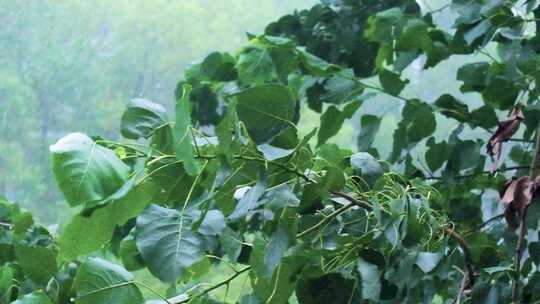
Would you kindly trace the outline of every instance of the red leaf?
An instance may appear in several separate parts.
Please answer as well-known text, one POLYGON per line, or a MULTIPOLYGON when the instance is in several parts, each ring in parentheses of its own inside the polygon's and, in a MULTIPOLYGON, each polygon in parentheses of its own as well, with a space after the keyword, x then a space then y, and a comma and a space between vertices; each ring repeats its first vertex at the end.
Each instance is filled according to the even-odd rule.
POLYGON ((497 129, 488 142, 487 147, 487 151, 493 160, 493 164, 492 171, 496 169, 498 160, 500 159, 501 150, 503 142, 509 139, 516 133, 519 128, 521 122, 524 118, 524 116, 520 105, 518 104, 511 113, 509 117, 505 120, 501 121, 497 129))

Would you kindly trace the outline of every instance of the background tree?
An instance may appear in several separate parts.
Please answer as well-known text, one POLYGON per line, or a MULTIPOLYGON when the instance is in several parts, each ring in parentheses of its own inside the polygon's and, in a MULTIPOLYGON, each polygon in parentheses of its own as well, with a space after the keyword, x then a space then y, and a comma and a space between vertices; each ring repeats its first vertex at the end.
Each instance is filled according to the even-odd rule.
POLYGON ((54 223, 68 215, 61 212, 63 201, 54 184, 50 171, 50 163, 47 147, 70 130, 78 130, 113 138, 118 136, 118 121, 126 102, 135 97, 143 97, 162 103, 170 109, 174 101, 173 91, 178 79, 185 68, 211 50, 232 50, 243 44, 245 31, 258 31, 275 16, 314 3, 306 0, 282 1, 214 1, 116 1, 113 6, 109 1, 78 1, 66 3, 55 1, 15 1, 1 3, 0 18, 3 25, 0 31, 0 74, 2 79, 0 101, 0 172, 0 191, 9 197, 36 211, 39 219, 47 223, 54 223), (55 202, 55 208, 48 207, 43 202, 55 202), (33 164, 29 169, 25 164, 33 164))

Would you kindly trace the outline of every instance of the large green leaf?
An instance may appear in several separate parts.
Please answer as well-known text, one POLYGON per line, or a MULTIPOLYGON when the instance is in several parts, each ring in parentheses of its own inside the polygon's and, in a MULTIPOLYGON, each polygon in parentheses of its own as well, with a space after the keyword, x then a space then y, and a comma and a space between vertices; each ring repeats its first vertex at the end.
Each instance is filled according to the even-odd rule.
POLYGON ((152 136, 157 129, 168 125, 167 110, 161 105, 145 99, 136 98, 132 100, 127 104, 127 108, 124 112, 121 119, 121 134, 126 138, 132 139, 145 138, 152 136))
POLYGON ((79 256, 93 252, 100 249, 104 245, 109 242, 113 234, 114 229, 116 225, 116 219, 112 211, 112 204, 103 208, 98 209, 90 215, 92 216, 76 215, 65 228, 59 239, 59 244, 61 256, 66 260, 72 260, 79 256))
POLYGON ((59 243, 62 257, 68 260, 87 254, 100 249, 109 242, 117 225, 123 225, 130 219, 140 214, 148 205, 158 190, 153 183, 146 182, 135 186, 135 179, 132 178, 118 191, 107 199, 108 204, 105 207, 94 210, 90 214, 82 213, 73 217, 71 221, 65 228, 59 239, 59 243))
POLYGON ((137 287, 133 282, 133 275, 120 266, 111 263, 100 258, 90 258, 81 265, 73 282, 73 288, 76 292, 77 296, 74 303, 79 304, 114 303, 119 304, 142 304, 144 301, 141 293, 137 287))
POLYGON ((232 95, 236 100, 236 107, 239 118, 245 125, 251 137, 255 143, 260 144, 268 142, 286 128, 293 125, 296 107, 296 103, 287 87, 279 84, 269 84, 254 87, 241 91, 232 95))
POLYGON ((136 233, 136 238, 137 246, 149 270, 161 280, 165 282, 174 282, 183 272, 188 267, 192 265, 203 257, 202 242, 201 236, 190 228, 193 220, 185 214, 173 209, 169 209, 155 205, 151 205, 137 218, 136 233))
POLYGON ((190 102, 191 86, 187 84, 183 86, 183 92, 181 98, 177 101, 175 109, 176 117, 173 133, 175 152, 178 159, 183 161, 183 165, 187 173, 191 175, 195 175, 199 173, 200 169, 199 165, 195 157, 193 136, 191 130, 191 111, 190 102))
POLYGON ((45 247, 23 244, 19 244, 15 246, 15 251, 18 262, 27 276, 37 283, 45 286, 50 279, 57 271, 57 264, 56 259, 57 253, 52 249, 45 247))
POLYGON ((105 199, 117 191, 126 182, 129 171, 129 167, 118 158, 113 151, 99 145, 87 136, 80 133, 71 133, 61 139, 49 148, 52 154, 52 164, 53 170, 56 180, 68 203, 72 206, 95 203, 105 199))

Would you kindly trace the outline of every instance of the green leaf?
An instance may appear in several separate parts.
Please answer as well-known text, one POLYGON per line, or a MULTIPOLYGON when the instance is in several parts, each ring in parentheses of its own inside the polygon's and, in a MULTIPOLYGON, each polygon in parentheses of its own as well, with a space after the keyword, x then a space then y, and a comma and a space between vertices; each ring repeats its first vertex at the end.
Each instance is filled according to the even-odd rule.
POLYGON ((213 52, 205 58, 201 64, 200 69, 200 73, 204 76, 209 78, 213 80, 222 81, 231 81, 237 78, 237 74, 235 68, 235 59, 228 53, 213 52))
POLYGON ((294 151, 294 149, 285 149, 273 146, 269 144, 262 144, 257 146, 257 150, 261 152, 266 160, 270 160, 271 161, 285 157, 292 154, 294 151))
POLYGON ((326 61, 304 50, 299 48, 298 50, 300 57, 300 59, 305 68, 312 74, 319 76, 324 76, 328 75, 333 66, 326 61))
POLYGON ((17 244, 15 247, 15 251, 18 262, 27 276, 35 282, 43 286, 47 284, 51 277, 56 274, 58 269, 56 260, 57 254, 53 249, 39 246, 23 244, 17 244))
POLYGON ((228 218, 233 221, 238 220, 246 216, 248 212, 258 207, 259 205, 259 200, 262 196, 266 190, 267 186, 267 181, 265 176, 261 176, 259 180, 256 185, 249 189, 239 201, 236 206, 232 214, 230 214, 228 218))
POLYGON ((23 297, 15 301, 11 303, 13 304, 51 304, 53 303, 47 295, 42 291, 35 291, 35 292, 28 294, 24 295, 23 297))
POLYGON ((236 109, 236 102, 230 102, 226 112, 225 116, 221 122, 217 125, 216 130, 216 134, 218 138, 219 142, 217 150, 218 153, 225 156, 230 163, 232 160, 231 150, 233 145, 233 135, 237 128, 238 124, 238 119, 236 109))
POLYGON ((176 155, 179 160, 183 161, 183 165, 187 173, 193 176, 199 174, 200 167, 195 157, 193 142, 193 138, 191 130, 191 111, 190 102, 191 86, 187 84, 183 86, 183 92, 181 98, 177 101, 175 109, 176 116, 175 123, 173 130, 174 146, 176 155))
POLYGON ((406 127, 408 138, 412 142, 417 142, 426 137, 432 134, 435 130, 436 126, 436 122, 435 117, 431 109, 427 104, 416 101, 410 101, 406 103, 406 104, 402 112, 403 117, 403 121, 406 122, 406 127))
POLYGON ((168 209, 155 205, 151 205, 137 218, 136 231, 136 238, 137 246, 149 270, 162 281, 172 283, 182 274, 184 270, 204 257, 202 248, 203 242, 199 234, 191 230, 192 219, 185 214, 173 209, 168 209))
POLYGON ((13 223, 14 225, 13 230, 15 234, 23 234, 34 224, 34 220, 31 212, 22 212, 13 217, 13 223))
POLYGON ((399 96, 399 95, 409 81, 407 80, 405 81, 401 80, 400 75, 385 69, 384 69, 379 72, 379 80, 384 91, 389 94, 395 96, 399 96))
POLYGON ((461 92, 481 91, 488 84, 488 80, 490 65, 486 62, 478 62, 476 63, 470 63, 462 66, 458 69, 457 76, 457 80, 463 81, 464 83, 461 87, 461 92))
POLYGON ((280 264, 281 260, 289 246, 290 241, 288 233, 280 226, 271 236, 269 241, 265 248, 264 267, 265 265, 265 276, 270 277, 278 266, 280 264))
POLYGON ((366 152, 370 148, 373 143, 378 132, 381 124, 381 120, 377 116, 371 115, 362 115, 360 125, 361 125, 357 140, 358 150, 361 152, 366 152))
POLYGON ((118 158, 113 151, 96 144, 86 135, 79 133, 71 133, 61 139, 49 148, 52 154, 52 167, 56 180, 68 203, 72 206, 95 203, 105 199, 116 192, 126 182, 129 171, 129 167, 118 158))
POLYGON ((249 134, 256 144, 260 144, 268 142, 286 128, 294 125, 293 122, 296 109, 296 103, 293 99, 292 95, 287 87, 279 84, 269 84, 249 88, 234 94, 232 96, 236 101, 236 109, 238 114, 239 120, 243 122, 246 127, 249 134))
POLYGON ((440 261, 442 257, 442 255, 438 253, 426 252, 420 252, 417 257, 416 261, 416 265, 425 273, 429 273, 430 272, 437 266, 440 261))
POLYGON ((135 179, 130 179, 125 186, 127 188, 125 193, 116 193, 120 195, 115 196, 111 202, 111 213, 114 217, 116 225, 124 225, 129 220, 137 216, 150 204, 152 200, 159 192, 159 188, 154 184, 149 182, 145 182, 141 184, 135 185, 135 179))
POLYGON ((7 265, 0 266, 0 302, 3 303, 8 303, 11 299, 11 294, 13 290, 13 287, 14 271, 10 265, 6 264, 7 265))
POLYGON ((334 167, 327 167, 326 169, 326 173, 323 178, 321 182, 323 189, 330 191, 338 191, 342 190, 345 185, 346 182, 345 177, 343 171, 338 168, 334 167))
POLYGON ((375 182, 383 173, 383 169, 377 160, 367 152, 359 152, 351 156, 351 167, 356 171, 359 176, 364 177, 371 183, 375 182))
POLYGON ((374 15, 369 17, 368 22, 368 27, 365 31, 364 36, 369 40, 375 42, 392 42, 394 36, 398 33, 400 27, 403 22, 404 17, 403 13, 401 9, 396 7, 378 13, 374 15))
MULTIPOLYGON (((278 304, 287 303, 294 291, 296 284, 296 280, 303 264, 300 258, 292 256, 283 258, 280 264, 276 268, 271 277, 266 277, 261 273, 256 272, 255 267, 250 273, 252 287, 258 298, 263 299, 263 303, 274 304, 278 304)), ((264 262, 257 259, 250 259, 250 264, 252 265, 259 263, 264 266, 264 262)), ((258 250, 261 250, 261 257, 264 257, 264 246, 258 250)))
POLYGON ((363 299, 367 299, 375 301, 379 301, 379 296, 381 291, 380 274, 378 269, 376 265, 367 262, 360 258, 359 258, 357 262, 357 268, 359 273, 361 277, 362 297, 363 299))
POLYGON ((262 84, 277 78, 277 72, 268 49, 256 48, 249 48, 240 53, 236 66, 239 78, 243 84, 262 84))
POLYGON ((220 242, 223 248, 224 252, 229 259, 233 261, 236 261, 241 253, 242 247, 242 242, 241 244, 242 237, 240 233, 235 231, 228 227, 225 227, 220 237, 220 242))
POLYGON ((218 236, 222 234, 226 226, 225 218, 222 212, 218 210, 209 210, 204 217, 198 231, 203 235, 212 236, 218 236))
POLYGON ((335 144, 325 144, 318 147, 316 152, 317 156, 319 156, 330 165, 336 167, 342 167, 343 157, 342 157, 340 148, 335 144))
POLYGON ((119 255, 123 265, 129 271, 135 271, 140 269, 145 266, 144 261, 137 247, 134 237, 130 233, 120 244, 119 255))
POLYGON ((76 292, 77 296, 75 300, 75 304, 115 303, 116 304, 142 304, 144 301, 141 293, 137 287, 133 282, 133 275, 120 266, 111 263, 100 258, 90 258, 81 265, 75 277, 73 284, 73 288, 76 292))
POLYGON ((168 126, 167 110, 161 105, 145 99, 136 98, 131 100, 127 105, 127 108, 124 112, 121 119, 121 126, 120 130, 123 137, 130 139, 148 138, 148 137, 152 136, 157 129, 168 126))
POLYGON ((356 101, 348 104, 342 111, 334 106, 330 106, 321 117, 320 128, 318 134, 318 139, 317 144, 318 146, 323 144, 330 138, 338 133, 342 127, 343 124, 346 120, 351 118, 362 104, 362 101, 356 101))
POLYGON ((441 113, 446 116, 454 119, 462 123, 466 123, 470 121, 470 115, 468 110, 468 106, 449 94, 445 94, 436 99, 435 105, 441 109, 441 113))
POLYGON ((105 207, 96 209, 90 214, 82 213, 73 217, 71 221, 66 227, 60 237, 59 244, 63 258, 67 260, 73 259, 79 256, 87 254, 100 249, 110 241, 116 225, 123 225, 130 219, 140 214, 148 205, 159 189, 153 183, 145 183, 134 186, 135 179, 132 178, 116 193, 107 199, 109 203, 105 207))
POLYGON ((511 75, 504 65, 490 64, 486 62, 477 62, 464 65, 458 69, 457 79, 463 81, 463 85, 459 88, 463 92, 477 92, 481 93, 485 103, 491 107, 502 110, 508 110, 512 108, 520 91, 527 88, 527 84, 521 78, 511 75))
POLYGON ((364 90, 364 86, 362 85, 356 80, 354 72, 352 69, 344 69, 334 74, 324 82, 324 88, 325 92, 320 97, 323 102, 335 104, 340 104, 348 102, 356 98, 362 94, 364 90))
POLYGON ((434 137, 430 137, 426 143, 427 149, 425 156, 426 162, 428 166, 431 171, 435 171, 439 169, 448 159, 449 153, 449 148, 447 142, 436 143, 434 137))
POLYGON ((90 216, 76 215, 66 227, 60 236, 59 241, 60 253, 64 260, 68 261, 74 259, 79 256, 87 254, 96 251, 109 242, 112 237, 114 229, 116 225, 116 218, 114 214, 112 204, 96 210, 90 216))

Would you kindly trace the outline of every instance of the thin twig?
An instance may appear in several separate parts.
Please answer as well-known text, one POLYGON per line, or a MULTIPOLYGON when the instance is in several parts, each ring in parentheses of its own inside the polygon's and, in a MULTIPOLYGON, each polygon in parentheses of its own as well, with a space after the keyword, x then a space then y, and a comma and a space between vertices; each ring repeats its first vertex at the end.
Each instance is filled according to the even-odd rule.
POLYGON ((297 238, 300 238, 318 229, 328 223, 334 219, 339 215, 344 212, 353 207, 357 205, 353 202, 349 202, 349 203, 336 210, 316 224, 300 233, 297 236, 297 238))
POLYGON ((485 221, 477 226, 474 230, 474 231, 478 231, 482 229, 488 225, 489 224, 497 220, 504 218, 504 214, 499 214, 485 221))
POLYGON ((206 289, 200 293, 197 294, 187 299, 180 302, 179 303, 179 304, 184 303, 191 301, 196 298, 200 297, 209 293, 212 291, 230 283, 230 282, 243 273, 248 271, 251 269, 251 265, 246 267, 236 272, 232 275, 220 282, 206 289))
POLYGON ((370 204, 364 201, 356 199, 349 194, 343 192, 337 191, 331 191, 331 193, 339 197, 341 197, 358 206, 366 210, 371 211, 373 208, 370 204))
POLYGON ((446 4, 441 7, 433 10, 432 10, 427 13, 431 14, 434 14, 439 13, 444 10, 450 7, 450 4, 446 4))
MULTIPOLYGON (((488 174, 499 173, 509 171, 518 170, 529 169, 532 167, 529 165, 525 165, 523 166, 514 166, 502 168, 500 168, 494 171, 484 171, 479 174, 488 174)), ((435 176, 427 177, 426 180, 443 180, 447 178, 456 179, 461 179, 473 177, 478 175, 478 173, 472 173, 470 174, 460 175, 456 175, 447 177, 441 176, 435 176)))

